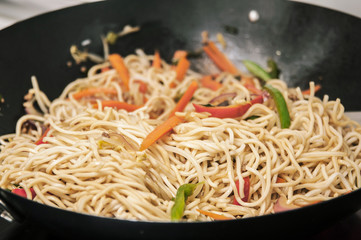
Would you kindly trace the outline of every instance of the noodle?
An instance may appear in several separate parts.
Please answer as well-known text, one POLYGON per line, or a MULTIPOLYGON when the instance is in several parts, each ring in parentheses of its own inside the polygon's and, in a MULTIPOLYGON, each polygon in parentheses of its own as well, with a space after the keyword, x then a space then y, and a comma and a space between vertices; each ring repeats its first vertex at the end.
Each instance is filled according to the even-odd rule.
MULTIPOLYGON (((148 56, 141 50, 137 50, 136 55, 125 56, 124 61, 130 73, 130 91, 125 93, 121 87, 121 81, 114 69, 102 72, 101 68, 110 67, 108 62, 96 65, 89 70, 88 77, 71 82, 57 99, 50 101, 40 89, 35 77, 31 78, 33 86, 30 92, 42 111, 41 115, 27 114, 18 120, 15 133, 0 136, 0 186, 5 189, 24 188, 30 200, 30 187, 36 192, 35 201, 59 208, 108 217, 152 221, 170 221, 170 213, 177 190, 182 184, 203 182, 188 199, 184 213, 184 221, 212 220, 195 209, 201 209, 224 215, 230 218, 242 218, 274 213, 274 208, 280 195, 286 196, 288 202, 300 207, 342 195, 359 188, 361 184, 361 129, 359 124, 346 117, 340 100, 329 100, 327 94, 322 100, 314 95, 314 84, 310 83, 310 96, 304 96, 299 88, 291 89, 281 80, 269 80, 269 84, 280 90, 286 99, 291 119, 291 127, 281 130, 274 102, 269 100, 262 104, 255 104, 239 119, 208 117, 207 113, 195 113, 190 102, 183 113, 176 114, 185 116, 185 121, 174 128, 172 133, 163 137, 143 152, 138 151, 141 142, 152 130, 166 119, 176 104, 175 100, 192 81, 199 81, 201 75, 189 70, 184 80, 175 87, 170 87, 176 76, 172 66, 163 61, 161 70, 151 66, 152 56, 148 56), (75 99, 73 94, 87 88, 108 88, 116 90, 114 95, 99 93, 94 97, 75 99), (143 106, 132 112, 102 106, 102 100, 117 100, 143 106), (245 202, 244 181, 249 176, 250 186, 249 199, 245 202), (139 80, 147 84, 147 93, 140 94, 139 80), (40 144, 34 144, 41 137, 44 127, 48 127, 49 131, 40 144), (33 127, 25 128, 27 122, 33 123, 33 127), (92 107, 94 103, 98 104, 97 108, 92 107), (234 204, 234 198, 240 205, 234 204)), ((216 81, 222 82, 222 87, 216 91, 200 86, 193 96, 192 103, 207 104, 212 99, 223 93, 235 92, 237 96, 232 100, 234 104, 250 101, 253 95, 242 83, 229 73, 218 74, 216 81)))

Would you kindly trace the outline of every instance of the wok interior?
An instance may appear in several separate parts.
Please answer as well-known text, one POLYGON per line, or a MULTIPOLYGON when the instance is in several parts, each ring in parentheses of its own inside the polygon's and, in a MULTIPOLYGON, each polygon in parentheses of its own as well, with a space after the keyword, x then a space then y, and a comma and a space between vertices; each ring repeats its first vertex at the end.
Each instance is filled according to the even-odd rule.
MULTIPOLYGON (((142 29, 139 33, 126 37, 111 47, 111 51, 126 55, 134 52, 135 48, 141 48, 150 54, 156 49, 160 49, 166 59, 170 60, 173 51, 177 49, 195 50, 200 47, 200 32, 207 29, 213 37, 218 31, 223 33, 229 46, 226 53, 241 69, 241 59, 250 59, 263 64, 268 57, 275 58, 283 72, 282 77, 292 86, 306 86, 310 80, 323 85, 323 89, 319 94, 327 93, 332 98, 340 97, 347 110, 360 110, 361 104, 357 99, 360 82, 360 74, 357 68, 361 63, 357 56, 361 51, 357 43, 361 42, 359 33, 355 33, 354 28, 361 25, 359 19, 309 6, 281 1, 214 1, 206 3, 202 1, 185 1, 173 8, 169 8, 167 1, 160 1, 155 11, 149 11, 149 3, 140 3, 129 1, 111 2, 92 4, 44 15, 16 25, 1 32, 0 37, 5 40, 0 47, 1 57, 0 64, 4 77, 2 81, 6 103, 1 109, 0 134, 13 132, 15 121, 23 114, 22 105, 23 97, 30 87, 30 75, 36 75, 42 88, 52 99, 58 96, 66 84, 84 74, 79 71, 80 66, 74 65, 70 68, 65 64, 71 59, 68 49, 73 44, 79 44, 85 39, 92 39, 88 49, 101 55, 102 51, 99 35, 104 34, 109 30, 120 29, 126 24, 141 25, 142 29), (248 20, 248 12, 254 9, 262 16, 258 22, 253 23, 248 20), (227 25, 238 27, 238 35, 227 34, 223 28, 227 25), (340 89, 340 78, 344 83, 340 89), (137 9, 136 16, 133 10, 137 9)), ((6 195, 8 205, 15 204, 15 208, 29 217, 44 220, 38 213, 21 208, 22 199, 14 203, 6 195)), ((272 222, 269 217, 265 217, 261 220, 238 221, 240 224, 255 221, 259 224, 272 222)), ((216 223, 218 227, 238 227, 233 223, 216 223)), ((352 202, 348 197, 335 201, 331 206, 336 207, 342 200, 352 202)), ((328 216, 326 207, 320 207, 320 213, 328 216)), ((352 205, 347 212, 355 211, 359 206, 352 205)), ((300 216, 309 216, 310 211, 303 211, 300 216)), ((148 233, 149 228, 139 223, 148 233)), ((358 191, 352 195, 359 197, 358 191)), ((130 224, 122 222, 126 227, 130 224)), ((172 224, 169 230, 174 230, 172 224)), ((196 226, 190 228, 196 231, 196 226)), ((206 229, 198 225, 200 229, 206 229)))

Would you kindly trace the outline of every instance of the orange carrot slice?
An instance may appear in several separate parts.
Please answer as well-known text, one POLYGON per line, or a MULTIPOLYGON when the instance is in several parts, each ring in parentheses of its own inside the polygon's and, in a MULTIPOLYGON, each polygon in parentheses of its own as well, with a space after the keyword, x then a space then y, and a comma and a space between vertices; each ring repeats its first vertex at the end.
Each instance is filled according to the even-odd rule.
MULTIPOLYGON (((125 102, 113 100, 104 100, 102 101, 101 101, 103 109, 106 107, 109 107, 117 109, 123 109, 129 112, 135 111, 137 109, 144 106, 140 105, 138 105, 130 104, 125 102)), ((94 108, 98 108, 98 104, 97 103, 93 105, 94 108)))
POLYGON ((152 65, 154 68, 161 68, 161 59, 160 54, 158 50, 155 51, 153 62, 152 65))
POLYGON ((110 70, 110 67, 105 67, 101 69, 101 71, 102 73, 107 71, 110 70))
POLYGON ((239 71, 235 66, 227 57, 227 56, 222 53, 217 47, 214 42, 210 41, 208 41, 206 45, 203 48, 203 49, 206 53, 217 66, 219 68, 223 71, 226 71, 232 74, 237 74, 240 72, 239 71))
POLYGON ((202 214, 210 217, 216 220, 230 220, 233 219, 219 214, 218 214, 203 210, 199 209, 195 209, 202 214))
POLYGON ((210 89, 215 91, 222 87, 222 84, 221 83, 214 80, 213 79, 211 75, 206 75, 208 76, 204 76, 200 81, 203 86, 210 89))
POLYGON ((110 88, 90 88, 79 91, 73 94, 73 98, 77 100, 82 99, 80 98, 92 96, 98 93, 102 93, 112 95, 116 95, 117 93, 118 92, 114 89, 110 88))
POLYGON ((183 50, 177 50, 174 52, 173 59, 171 60, 176 61, 177 61, 184 57, 187 57, 187 51, 183 50))
POLYGON ((123 85, 126 91, 129 91, 129 73, 128 69, 125 65, 123 58, 118 54, 113 54, 109 55, 109 60, 113 68, 116 69, 116 70, 120 77, 123 83, 123 85))
POLYGON ((187 105, 190 101, 193 96, 194 92, 196 91, 198 87, 198 83, 195 81, 193 81, 189 86, 183 95, 178 102, 173 110, 170 114, 169 117, 170 117, 174 116, 176 112, 182 112, 187 105))
POLYGON ((164 122, 158 126, 150 133, 145 137, 141 145, 139 150, 142 151, 146 149, 154 143, 163 136, 170 131, 176 126, 182 122, 183 122, 184 119, 181 117, 175 116, 173 116, 169 118, 164 122))
POLYGON ((189 69, 190 65, 190 63, 184 55, 179 61, 176 67, 176 78, 178 81, 182 81, 184 78, 188 69, 189 69))
MULTIPOLYGON (((316 84, 318 85, 315 85, 314 89, 315 93, 321 89, 321 85, 320 84, 316 84)), ((311 93, 310 89, 306 89, 308 90, 303 90, 302 93, 304 95, 310 95, 310 91, 311 93)))
POLYGON ((277 178, 276 183, 284 183, 287 181, 285 179, 278 177, 277 178))

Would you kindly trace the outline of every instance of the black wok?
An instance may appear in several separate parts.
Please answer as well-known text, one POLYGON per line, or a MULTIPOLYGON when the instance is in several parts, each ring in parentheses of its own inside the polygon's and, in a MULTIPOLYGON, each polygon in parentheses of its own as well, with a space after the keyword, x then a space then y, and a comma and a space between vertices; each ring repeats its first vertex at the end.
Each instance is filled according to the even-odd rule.
MULTIPOLYGON (((229 45, 226 53, 238 67, 242 70, 241 59, 250 59, 263 64, 268 57, 275 58, 283 72, 282 77, 290 86, 300 86, 306 89, 309 81, 321 83, 323 87, 318 96, 328 93, 331 99, 340 98, 347 111, 361 111, 361 102, 358 97, 361 86, 360 56, 361 52, 361 20, 347 15, 313 6, 279 0, 253 0, 169 1, 165 0, 147 1, 124 0, 100 2, 70 8, 42 15, 16 24, 0 32, 0 92, 6 100, 1 106, 0 125, 0 134, 10 133, 14 131, 16 120, 24 113, 22 107, 23 97, 31 86, 30 81, 31 74, 37 76, 41 88, 52 99, 59 95, 66 84, 83 75, 80 65, 67 66, 67 62, 72 60, 69 51, 71 44, 80 45, 83 40, 90 39, 89 51, 102 54, 100 35, 112 30, 117 31, 127 24, 141 25, 142 31, 125 37, 109 50, 125 55, 133 53, 136 48, 141 48, 151 55, 157 48, 168 61, 175 49, 194 50, 200 48, 200 32, 207 29, 213 38, 218 31, 223 33, 229 45), (248 16, 249 10, 257 10, 261 18, 256 22, 250 22, 248 16), (225 31, 225 26, 236 26, 239 34, 230 34, 225 31)), ((17 221, 26 221, 40 224, 57 232, 69 236, 95 237, 96 238, 115 237, 127 239, 169 239, 210 238, 227 239, 234 235, 238 237, 285 236, 289 237, 302 236, 319 231, 340 219, 361 209, 361 189, 341 197, 303 208, 282 213, 238 220, 211 222, 179 223, 126 221, 92 216, 71 212, 50 207, 22 198, 0 188, 0 197, 7 209, 17 221)))

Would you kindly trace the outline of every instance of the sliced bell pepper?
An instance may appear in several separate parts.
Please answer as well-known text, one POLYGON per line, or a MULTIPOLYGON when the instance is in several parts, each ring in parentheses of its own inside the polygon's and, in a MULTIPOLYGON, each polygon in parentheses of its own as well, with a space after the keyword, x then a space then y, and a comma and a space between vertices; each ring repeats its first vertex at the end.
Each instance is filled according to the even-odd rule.
POLYGON ((277 63, 272 59, 270 57, 267 61, 267 65, 269 69, 270 69, 268 73, 269 73, 270 77, 273 79, 278 79, 280 75, 281 71, 278 67, 277 63))
MULTIPOLYGON (((25 198, 27 198, 27 195, 25 189, 21 188, 14 188, 16 189, 12 189, 11 192, 17 195, 21 196, 25 198)), ((32 194, 32 198, 30 199, 34 199, 36 195, 35 190, 32 188, 30 188, 31 194, 32 194)))
POLYGON ((47 143, 43 141, 44 139, 47 135, 50 129, 49 127, 47 128, 46 129, 42 135, 35 143, 37 145, 41 145, 39 144, 47 143))
POLYGON ((244 59, 243 63, 249 72, 263 80, 267 82, 269 80, 272 78, 268 72, 266 71, 260 66, 254 62, 253 61, 245 60, 244 59))
POLYGON ((174 202, 174 204, 171 210, 171 219, 172 221, 176 221, 180 220, 183 216, 183 214, 185 207, 187 198, 192 195, 195 189, 199 184, 203 184, 203 182, 195 184, 190 183, 181 185, 178 189, 176 195, 174 202))
POLYGON ((197 104, 193 103, 196 112, 207 112, 211 114, 211 117, 226 118, 236 118, 241 116, 246 113, 249 108, 254 104, 259 103, 263 103, 263 96, 258 96, 249 102, 242 104, 226 106, 218 106, 214 107, 212 106, 210 107, 197 104))
MULTIPOLYGON (((249 198, 250 188, 250 180, 248 176, 243 178, 244 182, 244 186, 243 190, 244 192, 244 196, 241 200, 244 202, 248 202, 249 198)), ((233 200, 233 204, 237 205, 241 205, 237 200, 235 197, 233 200)), ((237 189, 239 189, 239 180, 235 181, 237 189)))
POLYGON ((281 92, 270 84, 266 84, 265 83, 264 88, 272 97, 275 102, 278 113, 280 120, 281 124, 281 128, 288 128, 290 125, 290 117, 287 105, 285 100, 281 92))

